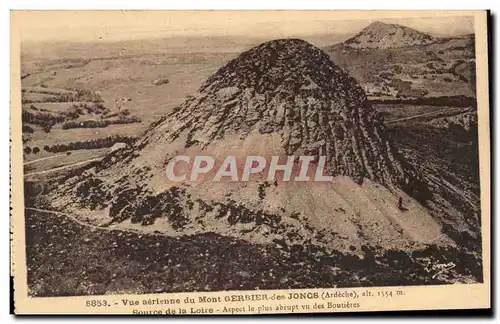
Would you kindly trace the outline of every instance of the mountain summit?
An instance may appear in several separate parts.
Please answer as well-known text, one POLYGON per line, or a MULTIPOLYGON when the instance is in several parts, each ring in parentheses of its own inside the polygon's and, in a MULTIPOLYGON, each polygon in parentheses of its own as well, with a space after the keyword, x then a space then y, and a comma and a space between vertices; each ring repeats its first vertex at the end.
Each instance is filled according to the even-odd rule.
POLYGON ((268 42, 243 53, 222 67, 203 84, 197 94, 185 103, 159 127, 170 131, 157 133, 172 142, 184 132, 186 136, 185 147, 195 147, 202 149, 229 136, 237 135, 240 140, 265 134, 272 134, 280 137, 277 147, 268 153, 287 155, 326 155, 330 174, 349 176, 360 183, 365 177, 384 184, 408 184, 414 176, 388 142, 380 115, 367 103, 365 94, 356 81, 332 62, 322 50, 302 40, 296 39, 283 39, 268 42))
POLYGON ((388 24, 377 21, 372 23, 355 36, 345 41, 344 44, 353 48, 392 48, 428 44, 433 42, 434 38, 430 35, 405 26, 394 24, 388 24))
POLYGON ((447 242, 448 238, 441 233, 441 227, 419 202, 426 190, 418 175, 391 145, 379 114, 371 107, 358 83, 331 61, 326 53, 305 41, 297 39, 281 39, 264 43, 243 53, 220 68, 198 90, 170 114, 153 123, 132 147, 112 153, 95 166, 68 179, 51 198, 55 207, 70 209, 90 222, 118 226, 131 226, 145 231, 152 230, 175 236, 213 232, 236 237, 260 244, 273 244, 279 240, 281 246, 312 244, 343 251, 358 251, 365 245, 396 249, 406 247, 411 249, 422 244, 447 242), (166 165, 178 155, 207 155, 217 158, 255 156, 325 156, 327 173, 335 177, 331 183, 269 182, 259 176, 248 182, 169 182, 165 173, 166 165), (404 210, 398 207, 398 203, 404 201, 404 210))

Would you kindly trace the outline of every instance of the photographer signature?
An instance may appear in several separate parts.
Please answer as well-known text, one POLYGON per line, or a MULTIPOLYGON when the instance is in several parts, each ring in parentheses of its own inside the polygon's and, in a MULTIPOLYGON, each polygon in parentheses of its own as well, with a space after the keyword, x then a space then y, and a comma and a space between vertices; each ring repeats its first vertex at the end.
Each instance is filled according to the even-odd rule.
POLYGON ((436 272, 432 275, 432 279, 435 279, 438 275, 443 273, 456 267, 456 264, 452 262, 432 264, 430 259, 424 269, 427 273, 436 272))

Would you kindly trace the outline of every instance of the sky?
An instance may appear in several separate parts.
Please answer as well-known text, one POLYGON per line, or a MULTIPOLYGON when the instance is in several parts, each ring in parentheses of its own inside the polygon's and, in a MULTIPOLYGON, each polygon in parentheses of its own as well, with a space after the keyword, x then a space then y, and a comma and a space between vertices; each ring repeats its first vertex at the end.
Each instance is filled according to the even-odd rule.
POLYGON ((317 34, 355 34, 374 21, 400 24, 438 36, 449 36, 473 33, 473 17, 467 15, 463 12, 396 12, 366 11, 361 12, 335 11, 234 11, 228 12, 214 11, 56 11, 16 11, 11 16, 12 29, 21 37, 21 41, 114 41, 162 37, 225 36, 279 37, 302 36, 309 36, 317 34))

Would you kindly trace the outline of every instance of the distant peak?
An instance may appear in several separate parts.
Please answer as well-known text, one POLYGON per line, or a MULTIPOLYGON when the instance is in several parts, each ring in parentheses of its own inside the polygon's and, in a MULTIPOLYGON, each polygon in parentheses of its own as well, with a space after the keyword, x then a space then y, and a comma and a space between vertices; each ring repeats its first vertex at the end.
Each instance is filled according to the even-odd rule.
POLYGON ((434 38, 428 34, 419 31, 412 28, 396 24, 389 24, 379 21, 375 21, 363 29, 355 36, 354 36, 343 43, 349 47, 356 48, 387 48, 404 47, 416 45, 423 45, 428 44, 434 41, 434 38))

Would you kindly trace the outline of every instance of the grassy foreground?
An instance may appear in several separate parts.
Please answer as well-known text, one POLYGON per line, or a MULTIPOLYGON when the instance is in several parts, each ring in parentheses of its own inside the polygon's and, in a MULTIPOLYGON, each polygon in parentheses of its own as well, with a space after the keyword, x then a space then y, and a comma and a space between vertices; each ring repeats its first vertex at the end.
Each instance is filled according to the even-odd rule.
POLYGON ((389 252, 379 255, 367 249, 364 258, 340 254, 328 254, 312 246, 260 246, 210 233, 201 235, 174 238, 152 235, 143 235, 115 230, 109 231, 83 226, 65 217, 49 213, 26 210, 27 226, 27 249, 28 283, 31 296, 53 296, 94 295, 124 293, 186 292, 199 291, 342 287, 415 285, 481 281, 481 270, 474 259, 455 250, 447 250, 431 247, 424 251, 407 255, 401 252, 389 252), (429 264, 450 262, 455 261, 456 267, 432 278, 435 272, 429 264))

